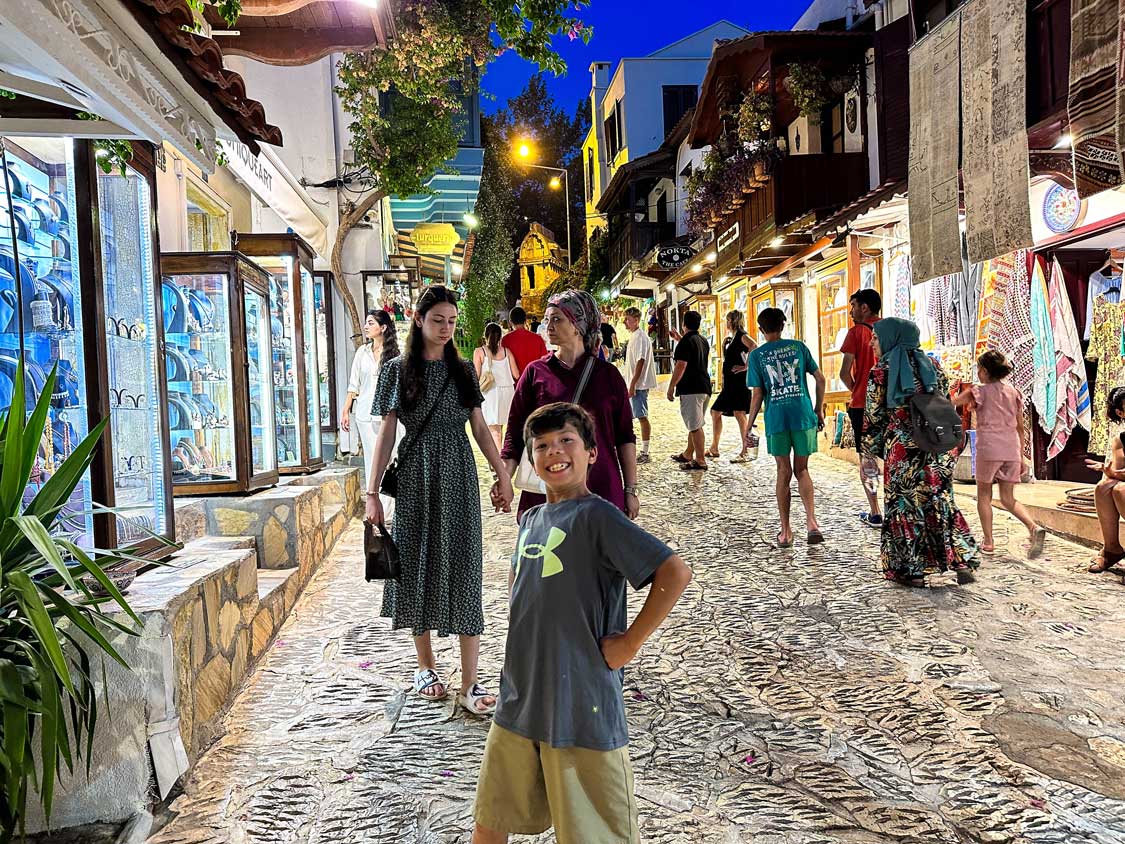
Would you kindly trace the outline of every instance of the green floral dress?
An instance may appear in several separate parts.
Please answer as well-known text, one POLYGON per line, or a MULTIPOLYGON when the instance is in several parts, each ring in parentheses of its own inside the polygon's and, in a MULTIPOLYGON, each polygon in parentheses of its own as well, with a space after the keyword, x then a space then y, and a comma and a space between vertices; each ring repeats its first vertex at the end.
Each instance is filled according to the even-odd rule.
MULTIPOLYGON (((399 449, 398 488, 392 534, 401 554, 401 575, 397 581, 385 581, 381 616, 393 619, 393 629, 410 628, 415 636, 433 630, 440 636, 457 635, 479 636, 483 631, 482 590, 482 529, 480 496, 475 461, 465 428, 472 410, 461 405, 455 381, 447 380, 448 368, 444 361, 426 362, 424 395, 408 414, 400 408, 400 372, 403 359, 399 356, 387 362, 380 371, 372 413, 383 417, 394 410, 407 431, 399 449), (419 442, 412 444, 434 402, 437 406, 419 442)), ((473 378, 477 408, 482 403, 472 366, 465 364, 473 378)))
MULTIPOLYGON (((953 472, 959 450, 936 455, 920 451, 913 442, 910 414, 908 407, 889 408, 886 403, 887 365, 879 361, 870 372, 866 400, 862 452, 884 458, 885 506, 881 546, 884 572, 888 579, 911 579, 946 570, 977 569, 980 564, 979 550, 963 515, 956 505, 952 487, 953 472)), ((936 392, 948 394, 949 379, 935 361, 937 373, 936 392)))

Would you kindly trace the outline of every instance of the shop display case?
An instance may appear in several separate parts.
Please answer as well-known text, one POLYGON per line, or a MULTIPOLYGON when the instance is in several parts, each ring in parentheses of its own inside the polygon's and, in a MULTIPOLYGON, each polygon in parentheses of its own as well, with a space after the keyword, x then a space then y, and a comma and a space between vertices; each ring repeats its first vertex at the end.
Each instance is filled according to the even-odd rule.
POLYGON ((334 295, 334 275, 329 271, 317 271, 313 273, 314 283, 314 306, 316 317, 316 337, 319 371, 320 419, 322 433, 334 433, 337 428, 335 409, 337 405, 337 390, 335 364, 333 301, 334 295))
POLYGON ((764 337, 757 325, 757 316, 765 309, 771 307, 781 308, 786 317, 786 323, 782 337, 788 339, 801 339, 800 284, 787 281, 778 282, 767 281, 754 288, 750 295, 750 307, 746 315, 748 332, 759 343, 764 342, 764 337))
POLYGON ((278 475, 272 368, 273 355, 269 287, 272 280, 268 272, 238 252, 166 253, 161 256, 162 293, 166 348, 165 359, 174 493, 180 495, 244 492, 277 483, 278 475))
POLYGON ((156 291, 154 183, 155 169, 150 146, 135 143, 133 160, 123 172, 103 173, 96 165, 93 143, 83 140, 32 137, 0 140, 0 208, 4 216, 0 223, 0 407, 11 407, 11 378, 22 356, 29 381, 23 401, 30 410, 53 366, 58 372, 44 437, 24 498, 28 502, 96 423, 108 418, 107 432, 95 451, 92 465, 54 526, 84 548, 119 548, 147 556, 167 552, 174 535, 166 430, 165 391, 159 373, 159 350, 162 337, 156 291))
POLYGON ((278 469, 283 474, 296 474, 316 471, 324 465, 321 431, 321 395, 318 385, 320 369, 316 335, 316 318, 313 271, 314 251, 304 240, 295 234, 235 234, 236 248, 269 273, 272 340, 272 367, 277 425, 276 440, 278 469))
POLYGON ((391 255, 388 259, 389 268, 380 270, 365 270, 361 274, 364 304, 364 312, 386 310, 400 322, 405 320, 407 310, 411 309, 420 288, 419 259, 415 257, 391 255))

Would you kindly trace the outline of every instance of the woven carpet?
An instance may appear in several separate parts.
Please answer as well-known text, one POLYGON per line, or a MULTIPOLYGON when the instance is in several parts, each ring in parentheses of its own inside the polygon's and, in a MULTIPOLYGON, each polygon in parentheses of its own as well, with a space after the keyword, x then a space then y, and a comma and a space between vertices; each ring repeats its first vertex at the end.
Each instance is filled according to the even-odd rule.
POLYGON ((1120 52, 1118 41, 1120 6, 1119 0, 1071 0, 1071 48, 1068 114, 1072 139, 1076 187, 1080 197, 1087 197, 1122 183, 1121 158, 1118 145, 1117 83, 1118 79, 1117 63, 1120 52))
POLYGON ((962 160, 965 201, 967 255, 972 265, 1033 244, 1028 186, 1029 172, 1026 121, 1026 0, 975 0, 963 8, 960 41, 962 66, 961 83, 963 125, 962 160))
POLYGON ((958 10, 913 47, 910 54, 910 127, 908 207, 912 256, 912 274, 915 283, 962 270, 962 259, 958 219, 958 177, 960 142, 960 32, 961 14, 958 10))

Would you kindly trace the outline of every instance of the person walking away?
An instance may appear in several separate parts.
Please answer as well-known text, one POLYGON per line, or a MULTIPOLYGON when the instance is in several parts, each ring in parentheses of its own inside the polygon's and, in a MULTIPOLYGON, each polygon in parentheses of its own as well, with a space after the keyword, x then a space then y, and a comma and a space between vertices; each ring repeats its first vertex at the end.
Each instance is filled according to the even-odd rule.
POLYGON ((669 614, 692 579, 692 571, 666 544, 632 523, 620 510, 591 492, 586 478, 599 459, 594 420, 574 404, 558 403, 539 408, 528 418, 523 439, 547 490, 547 502, 525 513, 509 575, 509 628, 497 711, 489 731, 479 775, 474 811, 473 844, 505 844, 510 833, 535 835, 553 827, 557 844, 640 843, 621 674, 669 614), (649 591, 632 625, 626 622, 625 585, 649 591))
POLYGON ((423 291, 412 316, 405 354, 386 363, 380 372, 374 404, 375 413, 383 417, 371 480, 367 488, 366 519, 380 525, 385 518, 378 493, 389 462, 400 417, 407 431, 398 455, 396 512, 392 532, 400 554, 401 577, 385 582, 381 616, 393 619, 393 629, 408 628, 413 632, 418 668, 413 677, 414 691, 428 701, 444 700, 449 690, 437 672, 430 634, 460 636, 461 686, 457 704, 474 715, 490 714, 496 698, 477 681, 480 641, 483 630, 481 505, 475 459, 466 432, 466 422, 486 460, 499 478, 493 497, 498 510, 508 511, 513 497, 511 484, 480 408, 482 400, 471 365, 460 358, 453 340, 458 310, 456 294, 439 284, 423 291))
POLYGON ((778 548, 792 547, 794 539, 791 523, 791 481, 795 475, 806 515, 807 543, 813 545, 825 542, 815 515, 815 493, 808 467, 808 458, 818 450, 817 436, 824 424, 824 399, 826 380, 806 345, 796 339, 782 339, 786 318, 780 309, 770 307, 760 312, 756 321, 766 341, 748 356, 746 382, 753 390, 750 411, 750 426, 754 425, 764 404, 765 427, 768 453, 774 457, 777 468, 776 491, 781 527, 777 537, 778 548), (807 380, 809 375, 813 376, 816 387, 815 404, 809 395, 807 380))
POLYGON ((748 415, 750 408, 751 394, 746 382, 747 361, 749 353, 758 345, 746 332, 743 312, 733 309, 726 316, 727 337, 724 343, 723 362, 723 385, 719 395, 711 406, 712 438, 710 449, 706 453, 707 457, 716 458, 720 457, 719 448, 723 425, 723 416, 734 416, 740 432, 740 453, 730 461, 736 463, 746 462, 749 448, 747 441, 748 415))
POLYGON ((517 372, 517 379, 531 363, 544 357, 548 354, 547 346, 542 337, 526 329, 527 315, 522 307, 516 306, 510 310, 509 318, 512 325, 512 331, 502 338, 501 344, 504 349, 512 353, 515 360, 517 372))
MULTIPOLYGON (((1095 488, 1095 501, 1103 542, 1103 549, 1087 568, 1090 573, 1101 573, 1118 565, 1125 557, 1125 553, 1120 540, 1120 520, 1125 514, 1125 438, 1125 431, 1110 439, 1111 452, 1104 461, 1087 460, 1086 465, 1103 476, 1095 488)), ((1111 388, 1108 394, 1106 412, 1111 425, 1121 425, 1125 420, 1125 386, 1111 388)))
POLYGON ((982 384, 959 394, 952 401, 955 407, 973 406, 976 411, 976 451, 975 470, 977 490, 977 508, 984 536, 980 548, 986 553, 995 551, 993 528, 993 483, 999 484, 1001 504, 1027 528, 1029 535, 1028 557, 1035 560, 1042 554, 1046 532, 1037 525, 1025 507, 1015 499, 1014 489, 1021 479, 1023 467, 1023 445, 1027 433, 1023 426, 1023 396, 1003 380, 1011 373, 1012 367, 1003 354, 989 349, 978 358, 978 379, 982 384))
POLYGON ((657 386, 655 361, 652 343, 645 330, 641 328, 641 311, 635 307, 629 307, 625 313, 625 324, 630 333, 626 348, 625 376, 629 379, 629 398, 634 419, 638 421, 641 432, 641 446, 637 456, 637 464, 647 463, 651 460, 650 451, 651 427, 648 402, 649 392, 657 386))
POLYGON ((617 352, 617 342, 616 331, 610 323, 606 322, 602 322, 600 327, 601 339, 601 344, 599 347, 598 354, 600 359, 611 363, 615 361, 617 352))
POLYGON ((672 460, 678 462, 684 471, 704 471, 708 469, 703 428, 706 405, 712 390, 711 378, 708 371, 709 343, 699 332, 702 318, 698 311, 687 311, 683 320, 686 331, 677 343, 673 355, 675 364, 667 392, 668 401, 673 401, 679 396, 681 416, 688 432, 685 452, 671 456, 672 460))
POLYGON ((482 410, 487 424, 499 451, 502 444, 503 427, 507 422, 518 376, 518 371, 513 353, 501 347, 502 331, 498 324, 490 323, 485 327, 484 338, 485 343, 474 351, 474 365, 484 400, 482 410))
MULTIPOLYGON (((881 296, 875 289, 865 288, 854 293, 849 300, 851 318, 855 324, 850 328, 840 349, 843 354, 839 376, 851 393, 847 412, 852 426, 857 452, 862 457, 861 447, 866 393, 870 370, 875 360, 871 342, 874 324, 880 319, 881 307, 881 296)), ((881 527, 883 520, 878 497, 877 480, 870 481, 861 460, 860 473, 868 503, 868 511, 860 515, 860 520, 871 527, 881 527)))
MULTIPOLYGON (((596 350, 600 337, 600 317, 596 301, 587 291, 569 290, 551 297, 545 315, 550 344, 557 348, 554 353, 529 365, 517 383, 501 455, 510 477, 516 472, 521 457, 525 452, 524 427, 529 416, 539 407, 558 402, 572 402, 589 364, 589 377, 578 403, 594 418, 599 458, 589 473, 589 485, 592 491, 623 511, 631 518, 636 518, 640 505, 638 497, 636 443, 627 386, 619 370, 612 364, 596 359, 596 350)), ((517 519, 521 519, 529 509, 546 501, 542 494, 525 490, 520 495, 517 519)))
MULTIPOLYGON (((370 485, 376 447, 381 420, 372 410, 380 368, 386 362, 399 355, 399 350, 395 326, 392 316, 384 310, 372 310, 367 313, 363 330, 366 341, 356 352, 350 369, 348 386, 340 423, 343 432, 351 432, 353 424, 359 436, 364 457, 365 483, 370 485)), ((382 500, 387 519, 393 519, 394 499, 384 495, 382 500)))
POLYGON ((948 396, 950 382, 940 366, 921 350, 918 325, 908 320, 888 317, 874 323, 874 350, 877 358, 869 377, 863 431, 863 456, 884 459, 884 518, 881 537, 881 555, 885 578, 907 586, 924 587, 926 575, 953 569, 961 583, 969 583, 980 564, 980 552, 955 501, 952 486, 953 471, 959 449, 937 454, 920 450, 915 443, 909 399, 920 390, 948 396))

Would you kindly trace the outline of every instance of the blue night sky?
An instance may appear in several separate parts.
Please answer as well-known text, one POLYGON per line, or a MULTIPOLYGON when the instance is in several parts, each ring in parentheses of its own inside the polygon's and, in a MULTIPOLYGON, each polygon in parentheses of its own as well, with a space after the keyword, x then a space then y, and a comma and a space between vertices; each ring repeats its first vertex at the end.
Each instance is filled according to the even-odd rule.
MULTIPOLYGON (((751 30, 789 30, 809 4, 809 0, 780 0, 759 4, 738 0, 705 0, 697 4, 680 0, 592 0, 591 5, 582 9, 578 17, 595 28, 589 46, 578 40, 557 39, 556 45, 568 63, 569 71, 564 78, 547 77, 548 86, 560 107, 570 114, 580 98, 588 95, 590 87, 589 64, 594 61, 609 61, 613 68, 622 57, 641 57, 723 18, 751 30)), ((521 90, 536 67, 509 53, 493 61, 483 80, 484 99, 481 107, 487 113, 493 113, 521 90)))

